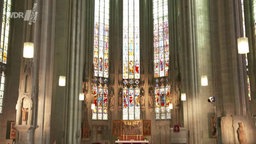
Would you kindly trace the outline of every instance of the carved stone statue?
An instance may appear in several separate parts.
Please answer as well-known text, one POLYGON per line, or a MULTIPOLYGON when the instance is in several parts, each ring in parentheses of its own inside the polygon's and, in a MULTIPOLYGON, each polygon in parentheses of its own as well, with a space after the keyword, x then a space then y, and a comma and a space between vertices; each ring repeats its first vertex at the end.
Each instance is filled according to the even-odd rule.
POLYGON ((16 115, 16 124, 19 125, 27 125, 31 124, 32 114, 32 102, 31 98, 30 98, 27 96, 23 96, 19 98, 16 105, 17 112, 16 115))
POLYGON ((22 121, 27 121, 28 115, 28 108, 22 108, 22 121))
POLYGON ((122 95, 122 89, 120 87, 118 94, 118 108, 121 109, 122 107, 122 98, 123 100, 122 95))
POLYGON ((144 110, 145 106, 145 96, 143 95, 140 96, 140 100, 141 108, 143 108, 144 110))
POLYGON ((154 106, 154 90, 151 86, 151 88, 149 88, 149 93, 148 100, 148 104, 149 108, 153 108, 154 106))
POLYGON ((115 102, 114 96, 113 94, 110 98, 110 106, 109 107, 112 112, 114 110, 114 106, 115 102))
POLYGON ((238 124, 239 126, 237 130, 238 140, 240 144, 247 144, 247 140, 245 130, 245 128, 242 122, 239 122, 238 124))

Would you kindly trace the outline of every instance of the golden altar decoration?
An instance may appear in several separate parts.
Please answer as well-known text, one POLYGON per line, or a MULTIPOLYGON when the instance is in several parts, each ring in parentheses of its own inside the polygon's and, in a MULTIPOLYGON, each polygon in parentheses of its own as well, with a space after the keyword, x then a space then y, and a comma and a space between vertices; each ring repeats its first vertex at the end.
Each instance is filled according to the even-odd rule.
POLYGON ((151 135, 151 121, 149 120, 114 120, 113 123, 112 133, 113 135, 118 137, 118 139, 123 140, 144 140, 144 136, 148 136, 151 135))

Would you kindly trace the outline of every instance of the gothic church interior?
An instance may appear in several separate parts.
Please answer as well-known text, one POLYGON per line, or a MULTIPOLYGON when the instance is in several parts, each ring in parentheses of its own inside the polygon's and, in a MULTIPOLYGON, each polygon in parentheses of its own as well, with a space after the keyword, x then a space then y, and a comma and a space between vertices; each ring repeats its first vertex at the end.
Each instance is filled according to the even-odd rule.
POLYGON ((0 112, 0 144, 14 143, 21 144, 109 144, 120 143, 177 144, 226 144, 230 143, 255 144, 256 126, 256 0, 1 0, 0 5, 0 112))

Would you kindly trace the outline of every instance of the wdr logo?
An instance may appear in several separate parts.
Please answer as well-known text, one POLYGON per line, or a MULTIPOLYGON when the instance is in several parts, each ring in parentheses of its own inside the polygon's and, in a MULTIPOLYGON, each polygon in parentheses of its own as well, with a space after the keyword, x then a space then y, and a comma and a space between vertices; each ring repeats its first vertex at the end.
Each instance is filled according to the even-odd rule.
POLYGON ((20 18, 25 20, 23 21, 28 21, 31 15, 31 10, 26 10, 25 14, 24 12, 11 12, 10 14, 10 18, 14 18, 15 19, 20 18))
POLYGON ((11 12, 10 14, 10 18, 16 18, 14 19, 19 18, 24 18, 24 13, 22 12, 11 12))
POLYGON ((37 10, 37 4, 36 1, 33 5, 33 6, 32 10, 26 10, 25 15, 24 12, 12 12, 9 14, 10 18, 21 18, 25 20, 23 21, 28 21, 29 23, 27 24, 32 25, 32 23, 35 23, 37 18, 38 13, 37 10))
MULTIPOLYGON (((35 10, 26 10, 25 14, 24 12, 10 12, 9 16, 11 17, 9 18, 20 19, 24 19, 24 21, 29 21, 30 26, 31 24, 36 22, 38 12, 35 10)), ((36 9, 36 5, 34 3, 34 5, 36 9)))

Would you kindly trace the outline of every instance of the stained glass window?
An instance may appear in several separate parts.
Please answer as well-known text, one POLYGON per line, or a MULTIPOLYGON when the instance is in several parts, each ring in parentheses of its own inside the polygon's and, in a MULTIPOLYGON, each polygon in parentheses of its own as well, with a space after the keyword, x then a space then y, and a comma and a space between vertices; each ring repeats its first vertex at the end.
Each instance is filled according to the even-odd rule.
POLYGON ((123 120, 129 120, 140 119, 140 90, 137 86, 136 88, 130 87, 129 88, 125 87, 123 89, 123 120))
POLYGON ((103 87, 100 83, 98 87, 96 84, 93 87, 93 100, 94 108, 92 108, 92 119, 95 120, 107 120, 108 118, 108 88, 106 84, 103 87))
POLYGON ((94 107, 92 107, 93 112, 92 117, 92 119, 97 120, 107 120, 108 118, 108 85, 107 85, 109 74, 109 0, 95 0, 94 27, 94 34, 93 55, 93 60, 94 70, 95 84, 93 87, 94 107))
POLYGON ((125 120, 129 120, 140 119, 140 90, 138 84, 139 84, 140 74, 140 35, 139 28, 140 30, 139 15, 139 0, 123 0, 123 55, 123 78, 124 84, 123 91, 122 96, 123 94, 123 119, 125 120))
POLYGON ((159 83, 159 79, 161 78, 162 79, 167 77, 168 76, 169 68, 169 33, 168 12, 168 4, 167 0, 153 0, 153 36, 154 58, 154 78, 156 79, 155 94, 155 107, 156 119, 171 119, 171 106, 170 87, 167 83, 163 82, 159 83))
POLYGON ((1 76, 0 93, 0 113, 2 113, 2 109, 3 103, 4 92, 5 78, 4 71, 7 61, 7 54, 9 42, 9 38, 10 24, 10 20, 11 4, 11 0, 4 0, 3 3, 3 8, 1 28, 0 47, 0 56, 1 72, 1 76))
POLYGON ((171 106, 172 106, 171 102, 170 91, 170 87, 169 85, 165 86, 161 85, 163 86, 156 86, 155 89, 155 105, 156 119, 171 119, 171 106))
POLYGON ((139 34, 140 36, 139 29, 139 0, 124 0, 123 3, 123 79, 139 79, 140 77, 140 39, 139 34))
POLYGON ((154 49, 154 77, 161 77, 168 76, 169 64, 169 33, 168 14, 168 7, 167 0, 154 0, 153 3, 153 33, 154 39, 153 37, 154 49))

